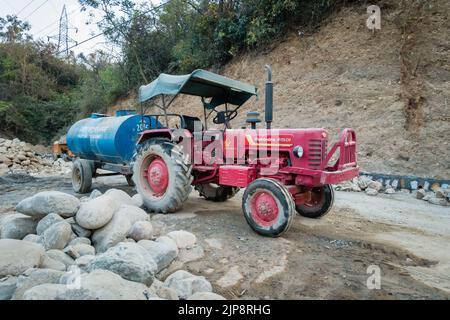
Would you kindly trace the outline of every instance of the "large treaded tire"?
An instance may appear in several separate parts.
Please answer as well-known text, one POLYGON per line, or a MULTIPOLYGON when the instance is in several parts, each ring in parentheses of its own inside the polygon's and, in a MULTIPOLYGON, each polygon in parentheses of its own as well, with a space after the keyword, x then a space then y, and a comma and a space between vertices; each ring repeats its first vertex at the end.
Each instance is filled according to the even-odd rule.
POLYGON ((90 161, 82 159, 77 159, 73 162, 72 173, 72 184, 73 190, 77 193, 81 194, 85 194, 90 192, 92 187, 92 180, 93 172, 92 167, 90 161))
POLYGON ((192 189, 191 184, 193 180, 192 171, 192 165, 186 161, 181 148, 167 139, 161 138, 153 138, 144 143, 138 150, 133 165, 133 180, 136 186, 137 192, 142 196, 145 206, 150 210, 154 212, 167 214, 175 212, 181 208, 188 197, 192 189), (167 185, 163 194, 158 194, 153 190, 144 174, 147 169, 146 166, 154 161, 155 159, 165 164, 168 174, 168 180, 167 185))
POLYGON ((244 194, 242 202, 242 208, 245 218, 252 229, 258 234, 269 237, 279 237, 289 230, 292 224, 295 213, 295 204, 291 195, 285 186, 275 179, 265 178, 254 180, 248 187, 244 194), (261 212, 257 213, 258 209, 265 211, 262 215, 261 212), (262 198, 262 202, 257 201, 262 198))
POLYGON ((200 196, 205 198, 206 200, 216 202, 224 202, 234 197, 240 190, 240 188, 236 187, 218 185, 209 183, 205 184, 200 184, 195 186, 195 189, 199 192, 200 196))
POLYGON ((316 197, 312 202, 296 206, 296 210, 299 215, 309 218, 314 219, 318 219, 328 214, 333 206, 334 202, 334 188, 330 185, 326 185, 322 187, 313 188, 312 192, 315 193, 316 197))

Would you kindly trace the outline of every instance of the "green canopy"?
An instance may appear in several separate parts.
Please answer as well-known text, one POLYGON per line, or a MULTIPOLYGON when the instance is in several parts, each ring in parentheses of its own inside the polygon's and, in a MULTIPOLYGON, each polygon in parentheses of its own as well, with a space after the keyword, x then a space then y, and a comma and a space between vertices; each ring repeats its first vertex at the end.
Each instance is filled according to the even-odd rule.
POLYGON ((177 95, 181 93, 189 95, 198 96, 204 98, 211 98, 210 102, 205 104, 205 108, 212 109, 223 104, 227 103, 238 106, 242 105, 254 95, 257 95, 257 89, 252 85, 224 77, 205 70, 197 70, 189 75, 183 75, 177 76, 165 74, 161 74, 155 81, 147 85, 140 87, 139 94, 139 99, 141 103, 160 95, 177 95))

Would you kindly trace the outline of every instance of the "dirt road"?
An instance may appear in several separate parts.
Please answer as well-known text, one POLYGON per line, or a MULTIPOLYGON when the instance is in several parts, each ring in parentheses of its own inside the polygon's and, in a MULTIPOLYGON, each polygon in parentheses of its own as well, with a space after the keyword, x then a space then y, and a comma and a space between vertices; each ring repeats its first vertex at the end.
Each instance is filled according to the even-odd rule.
MULTIPOLYGON (((331 214, 321 220, 313 220, 297 217, 290 232, 282 238, 276 239, 263 238, 253 233, 247 225, 241 212, 240 199, 242 192, 235 198, 224 204, 211 203, 199 198, 194 191, 181 212, 173 215, 153 217, 154 221, 163 221, 168 231, 183 229, 195 233, 205 253, 202 259, 188 263, 183 267, 192 272, 204 275, 211 281, 216 291, 229 298, 254 299, 450 299, 450 208, 440 207, 415 199, 409 194, 382 195, 377 197, 371 197, 361 193, 337 193, 335 206, 331 214), (367 289, 367 267, 377 265, 381 271, 381 290, 371 290, 367 289)), ((71 193, 70 179, 62 177, 52 177, 37 179, 19 177, 18 179, 0 179, 0 214, 12 211, 16 203, 22 199, 43 190, 56 190, 71 193)), ((134 195, 122 177, 98 178, 93 186, 103 192, 111 188, 120 188, 134 195)))

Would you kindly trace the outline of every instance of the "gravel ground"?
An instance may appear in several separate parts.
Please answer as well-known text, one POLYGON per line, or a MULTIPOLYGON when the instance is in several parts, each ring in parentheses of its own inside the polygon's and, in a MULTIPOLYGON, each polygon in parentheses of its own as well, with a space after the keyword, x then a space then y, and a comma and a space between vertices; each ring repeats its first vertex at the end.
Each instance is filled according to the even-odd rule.
MULTIPOLYGON (((337 192, 335 206, 331 213, 321 220, 311 220, 297 216, 290 231, 283 238, 275 239, 264 238, 253 233, 246 223, 240 209, 242 191, 233 199, 223 204, 211 203, 199 198, 197 193, 193 191, 183 210, 176 214, 165 216, 159 215, 152 218, 164 223, 168 231, 183 229, 195 233, 206 254, 201 260, 186 263, 183 268, 191 272, 205 275, 213 284, 215 291, 231 299, 450 299, 450 253, 448 249, 450 242, 450 208, 436 206, 414 199, 412 195, 400 193, 370 197, 363 193, 353 193, 337 192), (381 290, 371 290, 367 289, 367 267, 377 265, 381 271, 381 290)), ((17 202, 40 191, 55 190, 72 193, 70 179, 66 177, 31 178, 27 176, 17 176, 12 179, 0 178, 0 214, 11 212, 17 202)), ((93 186, 103 192, 110 188, 118 188, 135 194, 122 177, 97 178, 93 186)))

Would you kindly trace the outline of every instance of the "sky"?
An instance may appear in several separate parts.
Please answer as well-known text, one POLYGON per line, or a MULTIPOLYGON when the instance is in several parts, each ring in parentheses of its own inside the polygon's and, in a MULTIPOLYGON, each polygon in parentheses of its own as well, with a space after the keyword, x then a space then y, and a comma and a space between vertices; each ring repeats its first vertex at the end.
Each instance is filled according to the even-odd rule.
MULTIPOLYGON (((0 0, 0 17, 4 17, 7 15, 18 15, 20 20, 28 21, 31 25, 31 33, 35 40, 39 38, 48 42, 48 36, 56 38, 49 40, 57 43, 57 39, 59 30, 59 21, 64 4, 67 11, 69 23, 69 37, 75 41, 80 42, 92 36, 101 32, 98 28, 95 22, 101 19, 101 15, 99 11, 91 10, 84 12, 80 11, 81 7, 77 0, 0 0), (89 18, 89 13, 94 14, 93 18, 89 18), (93 23, 85 24, 92 19, 93 23)), ((83 53, 87 54, 99 49, 111 51, 116 49, 104 41, 106 40, 101 36, 72 49, 76 54, 83 53)), ((154 4, 159 4, 161 0, 151 0, 154 4)), ((134 0, 138 3, 145 0, 134 0)), ((69 43, 69 47, 75 43, 69 43)))

